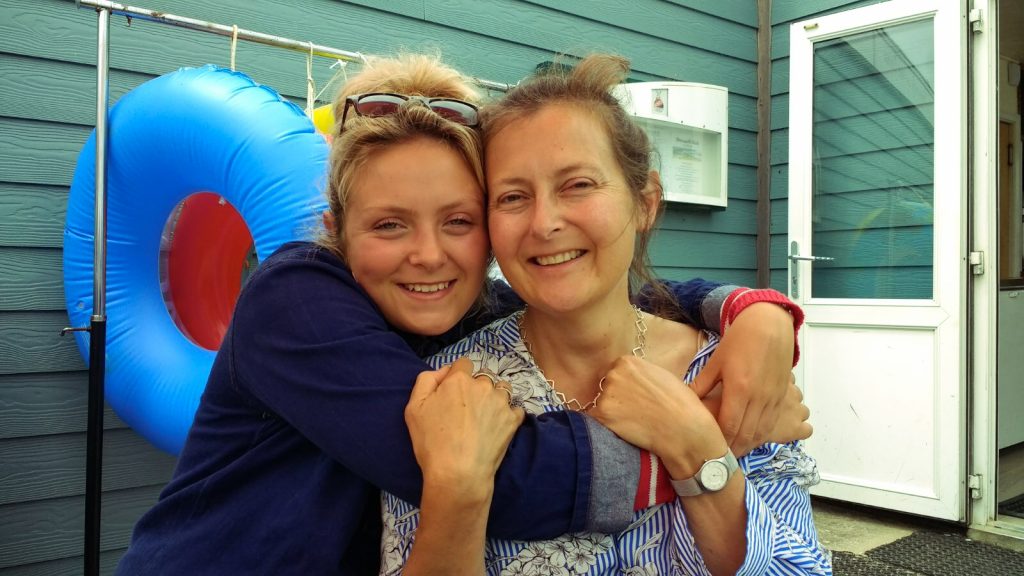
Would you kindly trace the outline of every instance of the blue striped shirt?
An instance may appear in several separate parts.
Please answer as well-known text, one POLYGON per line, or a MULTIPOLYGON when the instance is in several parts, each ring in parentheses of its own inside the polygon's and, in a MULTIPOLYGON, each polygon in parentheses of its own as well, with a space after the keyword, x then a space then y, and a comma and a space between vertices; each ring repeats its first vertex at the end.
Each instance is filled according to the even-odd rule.
MULTIPOLYGON (((709 574, 688 527, 683 507, 678 501, 656 505, 636 513, 630 525, 619 534, 575 533, 544 541, 488 540, 485 555, 486 572, 490 575, 515 576, 524 575, 619 574, 646 576, 674 574, 709 574)), ((808 488, 819 480, 815 463, 796 442, 788 445, 766 444, 738 460, 746 478, 745 500, 748 512, 746 558, 738 574, 831 574, 830 554, 818 541, 811 512, 808 488)), ((518 332, 518 313, 491 324, 428 359, 435 368, 468 355, 477 370, 487 368, 511 384, 515 396, 531 414, 564 409, 536 367, 518 332)), ((412 547, 420 513, 416 507, 387 492, 382 494, 383 533, 381 574, 398 574, 412 547)), ((700 348, 683 379, 688 384, 703 367, 719 341, 709 333, 707 344, 700 348)))

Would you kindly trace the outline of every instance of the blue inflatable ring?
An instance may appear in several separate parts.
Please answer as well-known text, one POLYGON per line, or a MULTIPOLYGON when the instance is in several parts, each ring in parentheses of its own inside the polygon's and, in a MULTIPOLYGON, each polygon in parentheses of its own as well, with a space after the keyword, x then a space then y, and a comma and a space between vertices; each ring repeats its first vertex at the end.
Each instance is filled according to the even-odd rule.
MULTIPOLYGON (((197 345, 180 331, 169 313, 161 290, 159 265, 162 233, 171 213, 182 200, 199 191, 219 194, 238 210, 250 230, 260 261, 286 242, 307 237, 326 206, 323 196, 328 152, 326 142, 303 112, 267 87, 259 85, 244 74, 212 66, 184 69, 154 79, 125 94, 109 113, 108 175, 107 316, 106 398, 119 416, 146 439, 170 454, 180 453, 216 354, 197 345)), ((95 175, 95 131, 81 152, 71 186, 64 237, 64 283, 67 308, 72 326, 88 326, 93 306, 93 254, 95 175)), ((80 352, 88 362, 88 334, 75 333, 80 352)))

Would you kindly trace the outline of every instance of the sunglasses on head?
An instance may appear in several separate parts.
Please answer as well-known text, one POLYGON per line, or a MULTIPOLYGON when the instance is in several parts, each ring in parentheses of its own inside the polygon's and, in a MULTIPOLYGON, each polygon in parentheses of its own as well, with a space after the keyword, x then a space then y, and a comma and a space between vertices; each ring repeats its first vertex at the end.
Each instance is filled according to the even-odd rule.
POLYGON ((344 127, 349 109, 353 109, 358 116, 367 117, 380 117, 395 114, 409 101, 416 101, 424 105, 432 111, 447 120, 470 127, 475 127, 479 122, 478 108, 474 105, 460 100, 448 98, 432 98, 391 93, 367 93, 347 97, 343 113, 341 127, 344 127))

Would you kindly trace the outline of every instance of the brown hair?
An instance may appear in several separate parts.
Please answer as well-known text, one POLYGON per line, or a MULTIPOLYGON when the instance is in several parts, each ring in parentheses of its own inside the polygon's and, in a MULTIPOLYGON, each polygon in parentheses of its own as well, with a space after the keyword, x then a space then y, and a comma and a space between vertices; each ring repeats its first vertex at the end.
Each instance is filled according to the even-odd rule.
POLYGON ((677 303, 661 282, 655 281, 648 253, 654 225, 663 208, 661 181, 652 175, 653 149, 645 132, 630 118, 611 91, 617 85, 624 82, 629 71, 629 61, 623 57, 607 54, 593 54, 583 59, 574 67, 555 64, 516 85, 499 101, 483 108, 481 118, 485 147, 497 133, 514 121, 534 114, 546 106, 555 103, 566 103, 592 114, 604 126, 617 161, 631 193, 636 217, 642 222, 651 222, 647 229, 638 231, 629 275, 631 297, 642 287, 650 296, 656 312, 660 315, 677 318, 682 317, 677 303), (654 214, 648 214, 644 194, 652 189, 660 198, 654 214))
POLYGON ((347 96, 371 92, 390 92, 408 95, 454 98, 471 102, 478 100, 477 94, 468 82, 455 70, 442 64, 436 56, 408 54, 392 58, 370 58, 364 70, 352 78, 339 90, 334 105, 336 122, 330 155, 327 197, 333 225, 325 228, 317 242, 345 260, 344 229, 347 201, 354 181, 359 171, 374 154, 381 150, 419 138, 430 138, 444 143, 463 158, 476 177, 481 189, 485 189, 482 161, 482 146, 478 131, 446 120, 426 107, 412 102, 395 114, 371 118, 358 117, 351 113, 342 131, 342 114, 347 96))

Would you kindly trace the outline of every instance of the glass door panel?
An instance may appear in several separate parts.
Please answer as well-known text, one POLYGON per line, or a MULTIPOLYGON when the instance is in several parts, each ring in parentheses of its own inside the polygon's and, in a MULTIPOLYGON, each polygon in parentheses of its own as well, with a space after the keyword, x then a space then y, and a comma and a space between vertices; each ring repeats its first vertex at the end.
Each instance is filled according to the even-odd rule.
POLYGON ((934 143, 934 72, 933 21, 924 19, 816 42, 813 55, 813 89, 812 244, 814 256, 834 259, 814 261, 811 283, 812 298, 884 299, 929 299, 933 297, 934 143))

